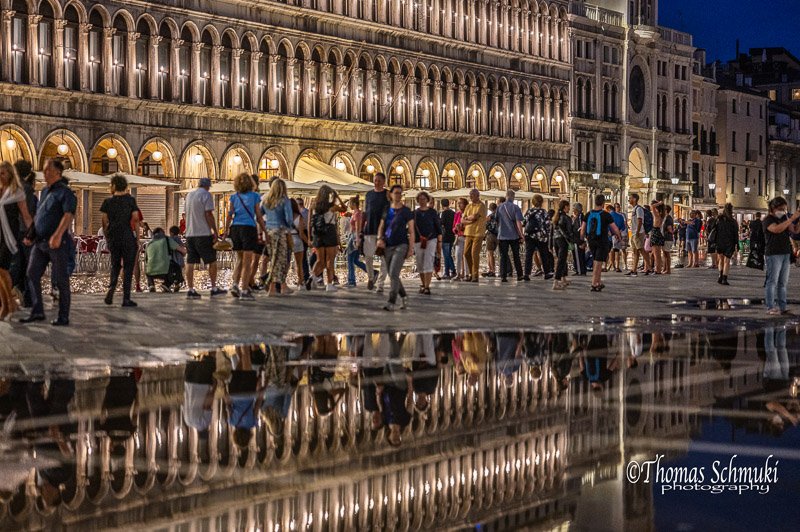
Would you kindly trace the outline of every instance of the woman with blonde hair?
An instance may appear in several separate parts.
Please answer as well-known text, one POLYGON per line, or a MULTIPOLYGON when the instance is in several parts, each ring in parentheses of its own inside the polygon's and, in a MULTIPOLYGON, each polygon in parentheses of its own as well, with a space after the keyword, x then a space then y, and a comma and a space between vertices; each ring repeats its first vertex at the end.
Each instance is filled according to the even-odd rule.
POLYGON ((22 236, 20 232, 20 216, 28 229, 33 222, 27 207, 25 191, 13 165, 8 162, 1 162, 0 167, 0 320, 5 319, 18 308, 12 293, 12 280, 9 272, 13 256, 20 252, 22 236))
POLYGON ((248 173, 240 173, 233 181, 235 193, 230 196, 228 213, 226 218, 224 235, 230 236, 236 256, 236 263, 234 269, 231 290, 231 295, 242 300, 254 300, 249 283, 252 278, 253 255, 258 245, 258 230, 264 231, 264 222, 260 214, 259 207, 262 198, 254 190, 255 184, 248 173), (241 291, 239 287, 241 280, 241 291))
POLYGON ((316 249, 317 259, 313 271, 314 280, 309 280, 307 284, 315 282, 321 284, 323 271, 327 272, 327 291, 335 291, 334 280, 334 264, 339 248, 337 213, 346 212, 347 208, 334 190, 326 185, 322 185, 319 190, 314 202, 314 212, 311 218, 312 245, 316 249))
POLYGON ((264 214, 267 234, 266 240, 269 247, 270 269, 268 280, 269 291, 267 295, 274 295, 278 293, 287 295, 292 293, 286 285, 286 278, 288 270, 290 257, 289 252, 289 243, 292 238, 290 232, 294 225, 294 219, 291 202, 288 196, 285 182, 280 177, 271 181, 269 192, 264 195, 261 208, 264 214))

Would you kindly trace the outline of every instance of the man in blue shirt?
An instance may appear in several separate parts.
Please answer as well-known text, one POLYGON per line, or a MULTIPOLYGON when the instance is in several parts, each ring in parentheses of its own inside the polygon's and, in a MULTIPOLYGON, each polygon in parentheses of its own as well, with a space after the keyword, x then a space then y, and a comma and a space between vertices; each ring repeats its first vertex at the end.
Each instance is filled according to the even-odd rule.
POLYGON ((502 282, 507 282, 507 276, 512 273, 511 265, 508 255, 509 248, 512 250, 514 266, 516 270, 518 282, 523 280, 523 272, 520 254, 520 245, 524 238, 522 223, 523 217, 520 208, 514 203, 515 195, 515 190, 507 190, 506 195, 506 201, 499 205, 494 215, 498 229, 498 239, 500 254, 500 270, 502 282))
POLYGON ((44 169, 44 177, 47 186, 42 191, 32 230, 30 230, 25 240, 26 245, 33 245, 28 270, 28 281, 32 296, 32 310, 28 317, 20 320, 21 324, 45 320, 42 295, 41 280, 48 264, 51 263, 51 278, 59 292, 59 307, 58 318, 50 323, 55 326, 65 326, 69 324, 69 314, 71 299, 68 268, 70 246, 68 241, 71 236, 69 231, 76 211, 77 199, 74 193, 68 186, 62 175, 64 168, 60 161, 49 158, 44 169))
POLYGON ((627 228, 624 216, 617 211, 614 205, 609 204, 606 209, 611 216, 620 232, 620 238, 609 233, 612 242, 611 255, 610 261, 607 265, 606 272, 614 268, 616 272, 621 272, 620 261, 622 254, 622 250, 625 249, 625 235, 627 235, 627 228))

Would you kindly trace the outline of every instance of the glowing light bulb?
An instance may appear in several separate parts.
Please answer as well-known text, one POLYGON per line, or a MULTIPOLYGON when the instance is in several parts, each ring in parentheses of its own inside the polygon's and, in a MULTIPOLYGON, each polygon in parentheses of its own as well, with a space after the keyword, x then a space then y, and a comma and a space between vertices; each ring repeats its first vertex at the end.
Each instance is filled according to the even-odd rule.
POLYGON ((371 173, 375 172, 375 166, 371 164, 370 164, 366 166, 367 173, 371 173))
POLYGON ((402 165, 398 165, 396 168, 396 172, 399 174, 401 174, 404 172, 404 168, 402 165))
POLYGON ((556 182, 560 183, 562 181, 563 177, 560 175, 556 175, 555 178, 556 182))
POLYGON ((493 176, 497 179, 499 179, 501 176, 502 175, 500 171, 498 170, 496 170, 493 174, 493 176))
POLYGON ((112 147, 107 150, 107 155, 110 159, 114 159, 117 157, 118 153, 117 149, 113 147, 112 147))
POLYGON ((153 160, 157 162, 161 161, 163 158, 163 153, 159 150, 155 150, 151 155, 152 160, 153 160))
POLYGON ((455 177, 456 171, 453 169, 449 169, 448 172, 448 177, 453 178, 455 177))
POLYGON ((62 143, 58 145, 57 150, 57 151, 61 156, 65 155, 69 152, 69 148, 67 144, 62 142, 62 143))
POLYGON ((235 156, 234 154, 233 160, 234 164, 239 165, 242 163, 242 158, 240 155, 236 154, 235 156))
POLYGON ((6 142, 6 147, 10 150, 15 150, 17 146, 16 142, 13 138, 9 138, 6 142))
POLYGON ((516 171, 514 175, 517 180, 518 178, 518 180, 522 178, 522 173, 520 171, 516 171))
POLYGON ((428 178, 430 175, 430 171, 427 169, 423 169, 422 172, 422 176, 426 178, 428 178))
POLYGON ((276 159, 272 159, 270 162, 270 167, 273 169, 277 169, 279 166, 279 161, 276 159))
POLYGON ((195 153, 193 156, 193 161, 195 164, 199 164, 203 162, 204 159, 202 154, 198 153, 195 153))
POLYGON ((472 172, 472 176, 473 178, 477 178, 478 177, 480 172, 476 169, 475 168, 472 172))
POLYGON ((340 171, 345 171, 346 167, 345 163, 342 161, 337 161, 335 164, 336 169, 340 171))

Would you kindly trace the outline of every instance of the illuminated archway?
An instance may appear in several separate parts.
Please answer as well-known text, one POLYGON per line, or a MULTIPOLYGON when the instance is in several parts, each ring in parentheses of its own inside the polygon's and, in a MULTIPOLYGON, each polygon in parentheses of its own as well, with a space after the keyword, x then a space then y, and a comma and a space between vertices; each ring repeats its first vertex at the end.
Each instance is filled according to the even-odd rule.
POLYGON ((35 164, 35 149, 32 141, 27 133, 21 128, 13 124, 5 124, 0 127, 0 160, 13 163, 20 159, 23 159, 35 164))
POLYGON ((563 195, 567 193, 569 189, 568 186, 567 177, 563 170, 557 168, 553 173, 550 183, 550 191, 556 194, 563 195))
POLYGON ((100 138, 92 149, 90 159, 89 172, 99 175, 107 175, 111 173, 120 172, 131 174, 134 173, 133 155, 131 150, 126 141, 117 135, 113 134, 107 134, 100 138))
POLYGON ((359 169, 358 177, 367 181, 372 182, 375 174, 378 173, 384 173, 384 167, 379 157, 375 154, 370 154, 364 158, 361 163, 359 169))
POLYGON ((427 190, 439 188, 437 180, 438 175, 438 168, 435 162, 430 158, 424 158, 418 165, 415 171, 413 187, 419 189, 423 189, 427 190))
POLYGON ((522 190, 526 191, 530 189, 529 186, 530 180, 529 182, 527 171, 522 165, 518 165, 512 170, 509 182, 509 188, 516 191, 518 190, 522 190))
POLYGON ((220 169, 220 181, 233 181, 236 176, 242 173, 253 174, 253 167, 250 155, 243 145, 235 144, 226 151, 221 160, 220 169))
POLYGON ((285 179, 289 179, 289 168, 287 160, 282 150, 276 147, 271 147, 264 152, 260 159, 258 167, 258 175, 260 181, 268 181, 275 177, 279 177, 285 179))
POLYGON ((352 175, 356 175, 355 168, 355 163, 351 155, 344 151, 340 151, 335 154, 330 161, 330 165, 339 170, 345 172, 352 175))
POLYGON ((65 168, 71 168, 80 171, 85 171, 88 165, 85 149, 79 137, 75 134, 65 129, 60 129, 50 133, 43 142, 39 154, 39 167, 43 168, 45 161, 52 158, 59 160, 64 164, 65 168))
POLYGON ((534 191, 543 192, 549 192, 547 174, 543 167, 538 167, 534 169, 530 182, 530 190, 534 191))
POLYGON ((441 176, 441 190, 455 190, 463 187, 464 179, 462 167, 455 161, 448 161, 444 167, 441 176))
POLYGON ((387 178, 389 186, 399 184, 406 188, 411 188, 412 186, 411 182, 412 176, 411 165, 407 158, 398 155, 391 163, 389 169, 389 174, 387 178))
POLYGON ((488 190, 505 190, 507 181, 506 177, 505 168, 499 164, 495 164, 490 170, 488 174, 488 190))
POLYGON ((184 179, 195 180, 206 177, 216 180, 217 176, 216 166, 212 152, 202 141, 197 141, 188 146, 185 150, 181 158, 180 171, 180 177, 184 179))
POLYGON ((147 141, 143 147, 139 155, 137 165, 137 173, 142 176, 163 177, 171 178, 176 176, 176 160, 175 153, 171 145, 162 138, 154 138, 147 141))
POLYGON ((486 190, 486 183, 487 183, 485 171, 481 163, 477 162, 473 162, 469 167, 466 174, 464 186, 469 189, 476 188, 480 190, 486 190))

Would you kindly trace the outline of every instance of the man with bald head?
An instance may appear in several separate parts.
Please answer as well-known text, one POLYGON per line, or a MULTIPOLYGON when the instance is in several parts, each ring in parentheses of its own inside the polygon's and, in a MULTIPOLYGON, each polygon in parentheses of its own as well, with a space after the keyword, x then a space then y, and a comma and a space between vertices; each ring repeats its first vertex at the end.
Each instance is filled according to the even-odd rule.
POLYGON ((462 222, 464 233, 466 240, 464 253, 467 267, 467 276, 465 280, 477 283, 479 280, 479 268, 481 247, 486 232, 487 206, 480 201, 480 192, 476 189, 472 189, 469 195, 470 201, 462 217, 462 222))

